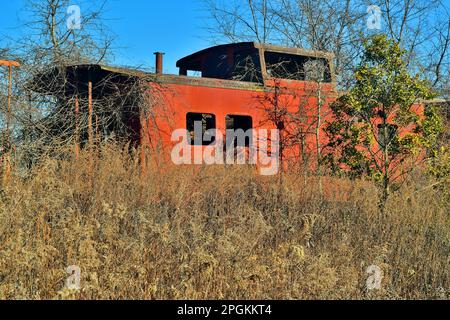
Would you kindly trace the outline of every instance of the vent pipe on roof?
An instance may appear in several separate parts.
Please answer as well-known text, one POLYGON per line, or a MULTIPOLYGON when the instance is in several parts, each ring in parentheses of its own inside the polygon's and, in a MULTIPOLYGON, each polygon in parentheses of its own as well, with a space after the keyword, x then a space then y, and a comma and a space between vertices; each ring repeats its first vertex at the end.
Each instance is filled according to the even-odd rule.
POLYGON ((156 74, 163 74, 163 59, 164 53, 160 52, 155 52, 156 60, 155 68, 156 70, 156 74))

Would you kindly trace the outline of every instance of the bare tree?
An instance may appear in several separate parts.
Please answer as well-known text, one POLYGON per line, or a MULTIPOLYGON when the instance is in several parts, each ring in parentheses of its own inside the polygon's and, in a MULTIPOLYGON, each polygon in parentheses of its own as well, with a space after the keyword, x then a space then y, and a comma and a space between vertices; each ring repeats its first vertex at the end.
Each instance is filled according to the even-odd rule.
POLYGON ((243 1, 223 2, 215 0, 206 0, 208 10, 211 14, 208 27, 215 40, 225 38, 233 42, 242 41, 253 41, 299 47, 307 49, 327 51, 333 51, 336 55, 336 70, 340 77, 342 85, 348 85, 348 78, 351 73, 352 62, 361 48, 360 33, 362 26, 361 19, 365 14, 355 2, 350 0, 340 1, 325 0, 321 1, 307 0, 267 0, 256 3, 243 1), (258 14, 250 14, 255 11, 258 14))
POLYGON ((280 133, 280 159, 282 171, 287 164, 290 170, 294 169, 295 165, 302 164, 301 170, 304 175, 306 185, 308 176, 312 174, 317 178, 319 190, 322 191, 322 175, 326 172, 322 170, 322 142, 324 138, 324 123, 330 112, 326 105, 330 102, 329 91, 326 87, 330 74, 326 59, 311 57, 302 62, 284 61, 267 64, 267 73, 272 77, 273 83, 265 88, 265 94, 260 99, 261 109, 265 116, 259 125, 269 125, 278 129, 280 133), (303 79, 309 82, 301 91, 285 86, 282 79, 298 80, 303 79), (315 99, 313 103, 311 97, 315 99))
MULTIPOLYGON (((65 71, 67 66, 83 63, 102 63, 111 57, 110 48, 113 39, 103 23, 102 13, 106 2, 104 0, 93 2, 84 1, 78 2, 80 12, 70 10, 72 3, 68 0, 28 0, 24 8, 30 20, 23 22, 23 28, 27 31, 25 36, 19 38, 5 37, 0 45, 8 46, 8 55, 21 62, 21 66, 14 75, 16 86, 14 87, 12 120, 13 126, 13 138, 24 154, 37 155, 42 148, 51 142, 66 144, 73 139, 73 133, 75 129, 74 114, 75 95, 71 97, 67 96, 66 87, 70 86, 65 71), (45 73, 55 76, 40 78, 45 73), (39 79, 44 80, 40 84, 39 79)), ((85 114, 81 113, 77 129, 83 130, 85 114)), ((92 119, 98 118, 97 125, 105 120, 98 113, 93 115, 92 119)), ((80 111, 87 104, 80 96, 80 111)), ((116 116, 116 112, 111 112, 108 116, 109 121, 116 116)), ((2 57, 5 57, 6 51, 2 50, 2 57)), ((106 115, 108 108, 102 109, 106 115)))
POLYGON ((16 51, 30 59, 30 64, 62 64, 86 62, 100 63, 106 60, 111 53, 109 49, 113 41, 113 37, 104 24, 103 13, 107 0, 93 1, 95 2, 85 1, 77 2, 80 12, 70 11, 72 2, 68 0, 28 0, 25 9, 30 20, 24 22, 24 26, 27 30, 27 36, 21 39, 15 39, 17 46, 16 51))
POLYGON ((299 47, 310 49, 334 52, 336 69, 340 88, 347 89, 353 84, 352 75, 362 49, 363 39, 375 32, 385 32, 409 51, 408 65, 412 72, 422 71, 423 76, 428 78, 439 90, 448 80, 449 61, 448 57, 449 37, 449 11, 448 4, 441 0, 383 0, 377 2, 381 10, 382 30, 370 30, 367 26, 368 15, 367 10, 374 1, 362 0, 291 0, 239 1, 204 0, 209 13, 208 28, 215 42, 226 39, 234 42, 243 41, 254 41, 299 47))
POLYGON ((205 3, 213 23, 209 26, 209 30, 213 36, 216 36, 215 40, 222 41, 223 36, 231 42, 236 42, 244 40, 255 41, 261 43, 267 43, 272 40, 273 26, 277 17, 274 13, 277 11, 272 8, 271 0, 234 0, 230 1, 208 0, 205 3))
MULTIPOLYGON (((411 72, 421 72, 433 84, 436 89, 442 89, 443 85, 448 82, 449 63, 450 63, 448 52, 450 41, 450 17, 448 4, 441 0, 381 0, 380 5, 382 13, 382 18, 384 26, 383 31, 391 38, 398 42, 398 43, 409 52, 406 62, 411 72)), ((366 0, 366 5, 370 2, 366 0)))

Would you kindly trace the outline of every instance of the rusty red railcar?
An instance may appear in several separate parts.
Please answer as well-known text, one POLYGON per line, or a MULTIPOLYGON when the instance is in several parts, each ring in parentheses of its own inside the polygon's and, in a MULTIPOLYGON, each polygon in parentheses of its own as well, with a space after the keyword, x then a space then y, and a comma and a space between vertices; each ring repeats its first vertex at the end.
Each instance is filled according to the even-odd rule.
MULTIPOLYGON (((60 96, 69 97, 74 101, 76 117, 84 110, 78 99, 85 98, 84 108, 89 115, 89 127, 86 135, 90 144, 96 134, 107 136, 114 130, 114 126, 94 127, 94 118, 100 111, 96 106, 96 101, 115 94, 119 98, 123 98, 118 108, 122 108, 125 122, 131 133, 130 140, 143 146, 143 161, 146 150, 157 150, 165 158, 170 159, 174 146, 179 142, 173 139, 173 132, 178 129, 185 130, 190 154, 218 143, 212 139, 203 139, 212 129, 225 133, 230 130, 279 129, 283 148, 281 154, 285 163, 315 165, 317 152, 327 144, 327 138, 323 131, 327 121, 333 121, 329 106, 339 95, 333 62, 334 55, 328 52, 314 51, 248 42, 211 47, 183 58, 177 62, 179 75, 163 74, 163 53, 156 53, 156 73, 151 73, 130 69, 117 68, 94 64, 73 65, 55 69, 37 78, 37 91, 45 93, 56 91, 47 84, 55 83, 54 79, 62 76, 65 80, 55 81, 64 88, 59 88, 60 96), (138 105, 132 105, 136 101, 127 100, 130 89, 118 90, 119 87, 130 88, 126 85, 137 83, 143 98, 138 105), (201 122, 201 139, 193 139, 195 122, 201 122)), ((421 113, 423 108, 417 105, 417 112, 421 113)), ((245 141, 240 147, 249 147, 245 141)))
MULTIPOLYGON (((323 123, 330 118, 328 104, 338 96, 332 53, 322 52, 245 42, 212 47, 193 54, 178 61, 179 75, 166 75, 161 73, 161 63, 162 55, 157 53, 157 73, 154 82, 149 83, 150 87, 159 86, 163 98, 152 108, 157 117, 143 121, 142 140, 143 144, 155 147, 155 142, 161 146, 165 154, 169 154, 174 142, 171 138, 174 129, 184 128, 193 137, 193 121, 203 121, 203 131, 215 129, 225 133, 229 130, 270 129, 282 129, 280 134, 301 135, 303 141, 302 146, 287 145, 283 152, 286 160, 301 161, 301 154, 314 155, 315 150, 327 142, 324 134, 316 134, 317 120, 323 123), (277 120, 276 108, 280 114, 277 120), (321 141, 315 141, 318 135, 321 141)), ((191 149, 202 148, 210 141, 195 142, 191 140, 191 149)))

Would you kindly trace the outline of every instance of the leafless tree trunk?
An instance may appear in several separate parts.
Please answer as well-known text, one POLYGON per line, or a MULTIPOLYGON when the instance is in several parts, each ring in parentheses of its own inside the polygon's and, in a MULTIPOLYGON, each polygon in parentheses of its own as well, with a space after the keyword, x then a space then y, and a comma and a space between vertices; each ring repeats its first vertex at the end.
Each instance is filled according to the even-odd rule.
MULTIPOLYGON (((442 89, 443 85, 448 81, 448 75, 450 64, 448 54, 450 39, 450 17, 448 3, 440 0, 382 0, 380 4, 384 26, 383 31, 399 43, 408 53, 407 62, 411 70, 415 72, 422 72, 425 78, 426 76, 436 89, 442 89), (441 76, 447 74, 447 79, 441 76)), ((365 3, 369 4, 370 0, 365 3)))
MULTIPOLYGON (((112 40, 103 24, 102 15, 105 1, 93 3, 86 1, 77 2, 81 9, 80 22, 80 28, 69 28, 67 21, 69 17, 68 8, 73 3, 68 0, 28 0, 25 4, 24 10, 28 13, 29 20, 23 22, 23 28, 27 31, 25 37, 8 39, 9 56, 21 62, 21 66, 14 74, 14 81, 12 123, 12 131, 14 143, 25 157, 36 157, 41 149, 51 141, 66 144, 73 139, 72 135, 75 124, 71 120, 74 116, 75 97, 67 97, 64 91, 57 89, 51 92, 37 92, 31 88, 31 81, 39 74, 59 67, 63 71, 66 65, 81 63, 96 63, 104 61, 109 57, 109 51, 112 40)), ((49 83, 45 83, 46 87, 60 88, 64 87, 65 79, 60 77, 56 77, 49 83)), ((79 119, 80 130, 83 130, 84 114, 79 119)), ((82 98, 78 102, 83 103, 82 98)))
POLYGON ((204 0, 210 13, 208 26, 214 42, 234 41, 255 41, 334 52, 336 56, 335 63, 340 88, 347 89, 352 83, 352 74, 362 48, 363 39, 374 32, 384 32, 397 41, 409 52, 409 65, 414 71, 423 70, 423 76, 428 78, 440 90, 448 80, 450 63, 448 58, 449 36, 449 8, 445 1, 439 0, 383 0, 378 3, 381 10, 382 30, 369 30, 366 23, 368 18, 367 9, 374 2, 367 0, 296 0, 234 1, 204 0))

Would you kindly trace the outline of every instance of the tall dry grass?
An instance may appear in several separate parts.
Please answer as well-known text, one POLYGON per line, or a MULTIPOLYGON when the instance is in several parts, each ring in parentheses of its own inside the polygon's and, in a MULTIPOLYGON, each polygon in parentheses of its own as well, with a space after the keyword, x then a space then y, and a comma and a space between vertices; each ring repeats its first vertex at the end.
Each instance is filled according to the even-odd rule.
POLYGON ((330 180, 328 196, 321 197, 312 180, 304 187, 303 177, 286 174, 281 188, 275 178, 259 177, 248 167, 184 167, 151 169, 142 177, 138 162, 129 153, 111 146, 102 148, 95 157, 84 151, 78 161, 46 159, 29 173, 15 172, 3 183, 0 198, 0 299, 318 299, 449 299, 449 217, 444 196, 432 187, 416 193, 431 182, 420 176, 404 184, 400 192, 390 199, 384 217, 378 211, 376 190, 371 184, 361 181, 330 180), (376 264, 383 272, 381 290, 370 290, 366 287, 367 267, 376 264), (64 289, 69 264, 81 267, 81 291, 64 289))

